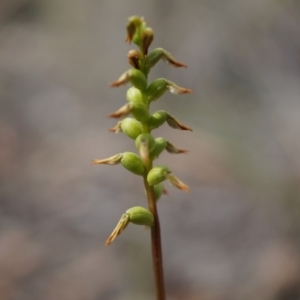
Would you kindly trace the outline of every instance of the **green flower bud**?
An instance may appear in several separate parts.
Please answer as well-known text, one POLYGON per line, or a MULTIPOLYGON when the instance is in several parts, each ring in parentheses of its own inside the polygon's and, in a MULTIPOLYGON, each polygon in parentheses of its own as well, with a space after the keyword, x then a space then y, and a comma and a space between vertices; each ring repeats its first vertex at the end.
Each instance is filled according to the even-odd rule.
POLYGON ((141 134, 136 138, 135 143, 137 149, 140 150, 141 145, 142 143, 146 144, 149 152, 150 152, 154 149, 155 145, 155 141, 151 134, 146 133, 142 133, 144 134, 141 134))
POLYGON ((175 60, 172 55, 162 48, 157 48, 153 50, 147 55, 147 56, 145 60, 145 66, 148 71, 161 59, 165 62, 166 62, 175 67, 187 67, 186 65, 180 62, 175 60))
POLYGON ((155 145, 153 149, 150 153, 150 157, 152 160, 159 157, 159 156, 165 149, 167 145, 167 140, 161 137, 159 137, 155 139, 155 145))
POLYGON ((144 21, 143 18, 137 16, 133 16, 129 18, 126 26, 127 32, 126 42, 130 42, 128 43, 130 44, 135 34, 138 27, 141 26, 144 21))
POLYGON ((134 153, 130 152, 124 152, 122 156, 121 163, 123 166, 125 168, 134 174, 143 176, 145 172, 145 167, 140 157, 134 153))
POLYGON ((165 122, 167 117, 167 113, 165 111, 161 110, 154 112, 150 117, 148 123, 148 125, 150 129, 151 130, 155 129, 159 127, 165 122))
POLYGON ((158 201, 163 193, 164 193, 164 187, 162 183, 158 184, 153 186, 154 191, 154 195, 157 202, 158 201))
POLYGON ((154 101, 161 97, 167 90, 167 80, 163 78, 159 78, 154 81, 148 86, 146 91, 147 99, 150 102, 154 101))
POLYGON ((132 108, 131 112, 134 117, 139 121, 143 123, 147 122, 149 120, 150 116, 149 110, 147 106, 148 105, 146 105, 142 103, 136 102, 132 104, 132 108))
POLYGON ((142 132, 142 126, 140 122, 132 118, 126 118, 121 121, 121 125, 120 125, 123 132, 129 137, 135 140, 142 132))
POLYGON ((128 102, 143 102, 143 96, 140 90, 134 87, 132 87, 128 89, 126 93, 126 98, 128 102))
POLYGON ((127 72, 129 72, 130 81, 132 85, 142 91, 143 91, 146 89, 147 85, 147 80, 145 76, 140 70, 136 69, 131 69, 127 72))
POLYGON ((167 176, 170 171, 169 171, 168 167, 164 166, 159 166, 152 168, 149 172, 147 176, 147 180, 150 185, 156 185, 162 182, 167 179, 167 176))
POLYGON ((145 76, 140 70, 136 69, 130 69, 121 75, 119 79, 112 83, 111 82, 111 87, 119 87, 119 86, 127 84, 129 82, 135 87, 143 91, 146 89, 147 85, 147 80, 145 76))
POLYGON ((153 31, 150 27, 146 27, 143 31, 142 42, 142 50, 145 55, 147 55, 149 46, 150 46, 152 42, 154 37, 154 33, 153 31))
POLYGON ((126 213, 129 217, 130 222, 137 225, 152 226, 154 222, 154 218, 151 212, 147 209, 143 207, 137 206, 135 207, 133 207, 127 210, 126 213))

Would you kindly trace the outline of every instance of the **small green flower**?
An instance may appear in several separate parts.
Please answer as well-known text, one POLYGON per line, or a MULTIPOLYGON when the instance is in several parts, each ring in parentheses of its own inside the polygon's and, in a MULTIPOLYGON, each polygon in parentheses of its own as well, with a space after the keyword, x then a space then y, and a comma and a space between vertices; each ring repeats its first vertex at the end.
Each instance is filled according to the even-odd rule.
POLYGON ((166 166, 159 166, 152 168, 149 172, 147 176, 147 180, 150 185, 156 185, 162 182, 167 179, 168 172, 169 173, 170 173, 169 168, 166 166))
POLYGON ((120 125, 123 132, 129 137, 135 140, 142 132, 142 127, 141 123, 133 118, 126 118, 121 121, 121 125, 120 125))
POLYGON ((174 59, 174 57, 168 52, 162 48, 157 48, 153 50, 147 55, 147 56, 145 60, 145 65, 148 71, 149 69, 149 72, 151 68, 154 67, 157 62, 161 59, 165 62, 175 67, 188 67, 183 63, 182 63, 174 59))
POLYGON ((145 173, 145 167, 142 160, 137 154, 130 152, 124 152, 122 157, 121 161, 120 161, 124 168, 137 175, 143 176, 145 173))
POLYGON ((153 137, 149 134, 148 133, 145 133, 141 134, 136 138, 135 143, 137 149, 140 150, 140 148, 142 144, 146 144, 148 151, 150 152, 154 149, 156 142, 153 137))

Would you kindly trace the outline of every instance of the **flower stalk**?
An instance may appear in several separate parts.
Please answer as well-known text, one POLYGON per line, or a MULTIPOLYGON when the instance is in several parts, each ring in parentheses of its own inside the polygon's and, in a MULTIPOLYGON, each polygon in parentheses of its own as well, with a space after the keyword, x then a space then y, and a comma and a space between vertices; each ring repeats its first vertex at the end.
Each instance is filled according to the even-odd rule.
POLYGON ((142 17, 133 16, 128 19, 126 27, 127 33, 126 41, 137 45, 139 50, 130 50, 127 56, 128 61, 132 68, 125 72, 115 81, 111 83, 111 87, 118 87, 130 83, 131 85, 126 94, 127 103, 109 116, 113 118, 124 118, 113 127, 109 129, 111 132, 118 133, 122 132, 135 141, 139 155, 131 152, 120 153, 105 159, 94 159, 91 164, 110 165, 121 165, 129 171, 136 175, 142 176, 147 197, 148 209, 138 206, 127 210, 122 216, 116 227, 106 241, 105 245, 110 245, 127 227, 129 223, 148 226, 151 230, 152 257, 157 300, 166 300, 164 281, 162 249, 159 217, 157 207, 157 202, 162 195, 167 193, 162 182, 167 181, 172 185, 183 191, 188 192, 190 188, 174 175, 167 166, 154 166, 154 162, 164 150, 172 154, 186 153, 188 151, 178 148, 162 137, 154 138, 151 131, 167 123, 171 128, 191 131, 193 130, 166 112, 161 110, 150 114, 150 104, 160 98, 168 91, 176 95, 191 93, 191 89, 179 86, 173 82, 163 78, 156 79, 149 84, 147 77, 152 68, 161 60, 175 67, 188 67, 183 63, 179 62, 166 50, 159 48, 149 51, 150 46, 154 38, 154 32, 147 24, 142 17), (127 117, 130 113, 133 117, 127 117))

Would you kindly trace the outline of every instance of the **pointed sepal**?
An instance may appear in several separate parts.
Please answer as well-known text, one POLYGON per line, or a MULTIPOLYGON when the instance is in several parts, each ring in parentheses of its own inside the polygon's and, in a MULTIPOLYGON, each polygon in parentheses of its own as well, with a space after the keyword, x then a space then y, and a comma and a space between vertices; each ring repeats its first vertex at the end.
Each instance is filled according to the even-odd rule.
POLYGON ((176 118, 169 114, 167 114, 166 120, 168 124, 171 128, 176 129, 184 130, 193 131, 191 128, 185 125, 178 120, 176 118))
POLYGON ((140 70, 133 68, 135 69, 131 69, 122 74, 117 80, 111 83, 111 87, 118 87, 126 84, 129 82, 135 87, 142 91, 143 91, 146 89, 147 85, 147 80, 144 74, 140 70))
POLYGON ((187 65, 176 60, 174 58, 171 54, 162 48, 157 48, 153 50, 147 55, 147 56, 145 60, 145 67, 146 67, 148 71, 153 67, 154 67, 157 62, 162 59, 165 62, 169 64, 174 67, 182 67, 186 68, 188 66, 187 65))
POLYGON ((122 159, 123 155, 124 154, 121 153, 117 154, 111 157, 104 159, 95 159, 91 162, 93 165, 96 164, 100 164, 115 165, 120 164, 122 159))

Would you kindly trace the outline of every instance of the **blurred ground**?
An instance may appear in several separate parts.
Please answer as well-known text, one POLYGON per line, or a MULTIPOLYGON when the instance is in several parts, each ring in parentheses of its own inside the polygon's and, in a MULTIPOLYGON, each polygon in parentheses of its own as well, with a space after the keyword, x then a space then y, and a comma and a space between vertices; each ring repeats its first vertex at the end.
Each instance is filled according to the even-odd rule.
POLYGON ((125 88, 111 89, 107 86, 128 68, 126 54, 132 48, 125 44, 125 22, 133 14, 143 15, 155 31, 154 47, 163 47, 189 66, 187 70, 177 70, 159 62, 150 78, 165 77, 194 90, 192 95, 177 97, 167 94, 153 107, 166 110, 194 129, 193 133, 179 132, 164 126, 157 131, 157 135, 166 137, 179 147, 190 149, 189 155, 179 156, 162 155, 159 161, 169 164, 178 176, 192 188, 188 196, 169 187, 170 196, 161 199, 160 208, 168 299, 202 300, 295 300, 300 299, 300 155, 300 6, 299 1, 237 0, 138 1, 52 0, 5 0, 0 5, 0 300, 66 300, 153 299, 153 286, 148 233, 132 225, 111 247, 104 247, 104 242, 124 210, 135 205, 145 205, 142 185, 138 178, 117 167, 90 167, 90 161, 127 150, 134 150, 132 143, 121 134, 113 135, 106 130, 116 122, 106 118, 107 114, 119 108, 124 101, 125 88))

